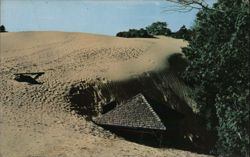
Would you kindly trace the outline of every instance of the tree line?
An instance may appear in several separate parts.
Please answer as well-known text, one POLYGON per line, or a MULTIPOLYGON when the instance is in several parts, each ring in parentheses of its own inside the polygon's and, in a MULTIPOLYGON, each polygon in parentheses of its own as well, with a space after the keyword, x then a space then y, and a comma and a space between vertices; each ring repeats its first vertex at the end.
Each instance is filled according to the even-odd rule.
POLYGON ((192 35, 192 31, 191 29, 187 29, 185 25, 182 26, 178 31, 174 32, 173 33, 169 27, 168 29, 168 25, 166 22, 162 22, 159 21, 155 22, 145 28, 137 29, 130 29, 127 31, 120 32, 115 35, 119 37, 132 38, 154 38, 154 36, 161 35, 172 37, 180 39, 190 40, 192 35))

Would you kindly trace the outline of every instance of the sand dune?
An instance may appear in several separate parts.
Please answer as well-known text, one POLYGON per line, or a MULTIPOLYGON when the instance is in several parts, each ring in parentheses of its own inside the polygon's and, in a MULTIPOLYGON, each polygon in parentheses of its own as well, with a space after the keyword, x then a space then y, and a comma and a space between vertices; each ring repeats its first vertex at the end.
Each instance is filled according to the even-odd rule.
POLYGON ((180 48, 188 44, 181 40, 163 37, 156 39, 127 39, 114 37, 80 33, 46 32, 21 32, 17 33, 0 33, 0 75, 1 79, 0 84, 0 157, 84 157, 97 156, 107 157, 118 156, 143 156, 192 157, 205 156, 185 151, 170 149, 163 149, 153 148, 129 142, 119 138, 88 121, 75 113, 69 110, 69 102, 65 101, 65 96, 69 91, 72 85, 80 81, 94 81, 100 78, 105 78, 105 80, 119 80, 128 78, 145 72, 167 67, 166 57, 175 52, 180 52, 180 48), (31 85, 14 81, 13 74, 20 72, 36 72, 38 71, 46 72, 37 80, 44 83, 40 85, 31 85))

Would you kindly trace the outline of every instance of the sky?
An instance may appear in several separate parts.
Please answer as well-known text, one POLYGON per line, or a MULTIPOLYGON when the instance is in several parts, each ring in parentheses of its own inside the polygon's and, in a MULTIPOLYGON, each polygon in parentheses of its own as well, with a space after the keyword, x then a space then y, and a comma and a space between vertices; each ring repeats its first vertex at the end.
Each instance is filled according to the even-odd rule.
POLYGON ((167 22, 169 27, 172 31, 176 31, 183 25, 189 27, 193 25, 197 10, 195 10, 185 13, 164 11, 174 5, 163 0, 94 0, 87 0, 1 0, 1 23, 6 27, 7 31, 13 32, 26 31, 55 31, 78 32, 85 32, 98 34, 113 35, 121 31, 125 31, 132 28, 138 29, 139 28, 144 28, 154 22, 158 21, 167 22))

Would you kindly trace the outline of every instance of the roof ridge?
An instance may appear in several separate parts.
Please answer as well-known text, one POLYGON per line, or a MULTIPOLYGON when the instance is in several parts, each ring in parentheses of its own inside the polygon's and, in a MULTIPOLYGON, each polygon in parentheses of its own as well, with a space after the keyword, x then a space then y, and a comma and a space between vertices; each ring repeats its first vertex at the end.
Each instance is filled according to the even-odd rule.
POLYGON ((154 110, 152 106, 148 103, 148 101, 143 94, 141 94, 142 96, 143 101, 144 100, 146 104, 150 109, 150 110, 158 121, 162 123, 163 123, 158 115, 154 110))

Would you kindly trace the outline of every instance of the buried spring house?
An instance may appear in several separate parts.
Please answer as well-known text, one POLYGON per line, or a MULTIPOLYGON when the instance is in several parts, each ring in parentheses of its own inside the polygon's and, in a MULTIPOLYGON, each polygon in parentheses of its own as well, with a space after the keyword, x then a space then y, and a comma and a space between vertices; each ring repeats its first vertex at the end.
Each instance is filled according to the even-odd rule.
POLYGON ((182 119, 183 119, 183 115, 169 108, 164 105, 160 104, 155 101, 144 96, 144 95, 140 93, 135 96, 131 98, 126 102, 119 105, 110 111, 94 119, 93 121, 100 126, 126 138, 138 139, 140 136, 140 142, 144 143, 147 139, 150 141, 155 140, 159 145, 162 141, 160 140, 171 137, 172 138, 177 136, 179 131, 179 125, 182 119))

